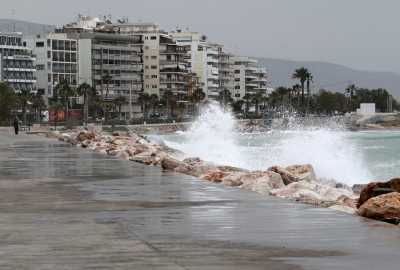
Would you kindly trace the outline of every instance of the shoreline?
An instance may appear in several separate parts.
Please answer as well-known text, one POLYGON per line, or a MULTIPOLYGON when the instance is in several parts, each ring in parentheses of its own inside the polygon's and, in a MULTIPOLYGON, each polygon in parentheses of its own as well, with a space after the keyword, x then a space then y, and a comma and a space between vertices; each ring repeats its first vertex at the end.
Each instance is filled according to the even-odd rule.
POLYGON ((351 187, 335 181, 325 181, 318 178, 311 164, 292 165, 285 167, 275 166, 261 170, 255 171, 209 162, 196 157, 187 158, 182 160, 176 158, 182 152, 171 148, 161 143, 150 141, 146 136, 130 131, 116 131, 111 133, 88 130, 77 129, 64 132, 54 131, 38 133, 33 134, 41 135, 106 155, 113 156, 128 161, 140 163, 151 166, 157 167, 161 170, 173 171, 179 173, 189 175, 202 180, 232 188, 237 188, 255 192, 267 196, 272 196, 314 206, 342 212, 353 215, 358 215, 395 224, 400 224, 400 218, 383 218, 372 214, 363 206, 375 199, 380 199, 380 195, 392 192, 400 192, 400 179, 393 179, 386 183, 379 183, 371 187, 372 183, 365 185, 355 185, 351 187), (381 192, 381 187, 385 188, 387 192, 381 192), (376 187, 380 190, 377 195, 376 187))

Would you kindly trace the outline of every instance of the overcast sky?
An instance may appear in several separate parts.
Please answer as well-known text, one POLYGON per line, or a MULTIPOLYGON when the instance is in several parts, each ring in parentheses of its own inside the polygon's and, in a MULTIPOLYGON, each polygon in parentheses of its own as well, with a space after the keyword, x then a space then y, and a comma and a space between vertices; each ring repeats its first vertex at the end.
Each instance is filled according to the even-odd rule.
POLYGON ((153 21, 158 23, 166 30, 172 30, 178 26, 207 34, 210 40, 222 42, 236 53, 254 56, 301 60, 328 61, 360 69, 400 72, 400 59, 399 55, 400 45, 400 1, 395 0, 201 0, 7 0, 1 0, 0 17, 18 19, 60 25, 74 20, 78 13, 93 15, 112 14, 115 19, 126 15, 131 22, 138 21, 153 21))

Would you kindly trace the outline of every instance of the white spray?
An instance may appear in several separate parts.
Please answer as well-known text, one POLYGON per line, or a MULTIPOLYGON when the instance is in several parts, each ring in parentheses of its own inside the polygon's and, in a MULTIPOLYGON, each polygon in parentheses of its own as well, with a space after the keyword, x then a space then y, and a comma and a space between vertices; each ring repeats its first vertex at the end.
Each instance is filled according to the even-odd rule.
POLYGON ((188 131, 172 136, 163 137, 168 145, 184 152, 187 156, 200 158, 220 164, 236 166, 252 170, 264 170, 273 165, 286 166, 296 164, 312 164, 319 178, 332 179, 349 184, 366 182, 372 178, 364 162, 362 153, 358 149, 354 141, 350 138, 349 133, 341 130, 321 127, 305 128, 297 125, 289 130, 276 130, 268 133, 253 135, 235 133, 235 120, 230 112, 226 112, 217 104, 211 103, 203 110, 201 115, 188 131))

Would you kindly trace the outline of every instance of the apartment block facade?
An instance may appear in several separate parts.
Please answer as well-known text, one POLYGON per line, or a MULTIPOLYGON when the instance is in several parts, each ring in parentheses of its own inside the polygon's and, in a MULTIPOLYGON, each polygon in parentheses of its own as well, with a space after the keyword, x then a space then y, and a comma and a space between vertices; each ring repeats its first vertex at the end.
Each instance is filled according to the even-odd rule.
POLYGON ((167 92, 171 92, 181 100, 187 99, 188 85, 189 63, 187 60, 187 48, 176 43, 169 34, 159 29, 158 25, 151 23, 141 23, 131 24, 125 23, 114 26, 114 31, 122 35, 131 36, 141 36, 143 41, 143 45, 142 49, 143 53, 143 92, 151 95, 154 94, 161 97, 167 92))
POLYGON ((22 34, 20 33, 0 33, 0 81, 4 81, 17 92, 24 91, 36 92, 36 69, 34 64, 36 59, 32 52, 23 41, 22 34))
POLYGON ((246 94, 253 95, 259 93, 263 95, 267 95, 267 74, 266 69, 258 66, 258 61, 249 57, 239 56, 232 57, 233 65, 234 80, 233 85, 233 95, 232 95, 235 100, 242 99, 246 94))
POLYGON ((79 67, 78 40, 70 38, 64 33, 50 33, 43 36, 38 35, 34 37, 28 38, 26 40, 27 45, 31 48, 36 56, 37 84, 36 82, 37 89, 41 91, 49 98, 53 97, 55 95, 54 90, 58 83, 65 80, 73 87, 78 87, 79 67))

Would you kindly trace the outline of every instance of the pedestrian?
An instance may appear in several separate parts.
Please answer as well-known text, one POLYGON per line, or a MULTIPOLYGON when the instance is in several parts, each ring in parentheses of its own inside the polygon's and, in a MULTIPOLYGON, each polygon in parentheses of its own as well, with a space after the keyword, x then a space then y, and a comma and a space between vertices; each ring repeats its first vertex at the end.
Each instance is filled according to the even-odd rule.
POLYGON ((15 133, 15 135, 18 135, 19 131, 19 120, 17 116, 14 118, 13 124, 15 133))

